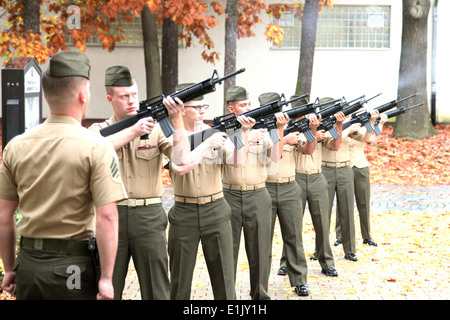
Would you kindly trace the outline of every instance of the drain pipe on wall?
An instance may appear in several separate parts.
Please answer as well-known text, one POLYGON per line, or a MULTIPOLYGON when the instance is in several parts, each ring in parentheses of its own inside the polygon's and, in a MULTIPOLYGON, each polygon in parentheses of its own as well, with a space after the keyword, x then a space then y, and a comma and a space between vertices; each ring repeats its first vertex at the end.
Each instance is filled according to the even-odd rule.
POLYGON ((433 27, 432 42, 433 40, 432 47, 432 82, 431 103, 431 117, 432 125, 435 126, 436 124, 436 52, 437 30, 437 14, 438 0, 434 0, 433 13, 433 27))

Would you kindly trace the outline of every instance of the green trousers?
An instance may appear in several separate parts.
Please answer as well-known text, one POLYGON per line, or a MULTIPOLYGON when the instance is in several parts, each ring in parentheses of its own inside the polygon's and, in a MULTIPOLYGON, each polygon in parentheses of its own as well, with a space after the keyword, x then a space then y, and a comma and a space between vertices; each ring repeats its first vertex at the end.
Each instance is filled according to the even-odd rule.
MULTIPOLYGON (((371 239, 370 230, 370 174, 369 167, 360 168, 354 167, 352 168, 354 175, 354 193, 360 221, 361 234, 363 239, 371 239)), ((336 237, 341 239, 341 231, 340 222, 337 213, 336 218, 336 237)))
POLYGON ((255 191, 240 191, 224 189, 224 195, 232 210, 232 217, 231 222, 233 233, 233 243, 234 269, 236 272, 238 260, 240 243, 242 231, 243 232, 247 257, 249 265, 250 279, 250 295, 253 300, 261 300, 270 299, 268 292, 268 284, 270 272, 271 235, 271 198, 266 188, 262 188, 255 191))
POLYGON ((335 195, 336 197, 336 213, 339 217, 340 222, 344 253, 356 253, 354 217, 354 182, 353 184, 354 176, 353 171, 349 166, 337 168, 322 166, 322 171, 327 181, 328 185, 329 207, 328 211, 329 215, 329 222, 331 222, 332 207, 333 205, 335 195))
POLYGON ((192 279, 200 241, 209 273, 214 299, 221 300, 232 300, 236 298, 234 281, 235 277, 233 265, 233 250, 232 233, 230 219, 231 209, 223 197, 213 202, 202 205, 176 202, 169 212, 169 220, 168 249, 170 260, 170 271, 171 275, 170 298, 174 300, 189 300, 191 296, 192 279))
POLYGON ((296 181, 302 189, 302 206, 304 211, 306 206, 306 202, 308 202, 308 207, 313 225, 315 230, 315 249, 317 253, 318 260, 322 268, 326 270, 334 267, 334 260, 329 238, 330 234, 329 205, 329 200, 327 191, 327 181, 324 175, 320 173, 309 175, 302 173, 296 173, 296 181))
POLYGON ((96 268, 91 256, 87 255, 71 255, 39 252, 26 249, 20 249, 15 264, 14 269, 16 273, 16 284, 17 288, 16 295, 16 300, 95 300, 98 290, 96 275, 96 268))
POLYGON ((161 203, 145 206, 132 207, 124 206, 118 206, 119 222, 119 240, 117 253, 113 276, 113 282, 115 294, 115 299, 121 300, 130 261, 132 257, 138 277, 142 300, 165 300, 169 299, 169 291, 170 287, 168 273, 168 259, 166 237, 166 232, 168 221, 166 213, 161 203))
POLYGON ((285 183, 266 183, 266 187, 272 199, 272 229, 271 234, 273 238, 274 227, 277 216, 279 221, 283 242, 283 248, 285 252, 287 270, 291 286, 303 285, 307 285, 307 264, 304 251, 302 237, 302 218, 303 212, 301 198, 302 191, 296 181, 285 183))

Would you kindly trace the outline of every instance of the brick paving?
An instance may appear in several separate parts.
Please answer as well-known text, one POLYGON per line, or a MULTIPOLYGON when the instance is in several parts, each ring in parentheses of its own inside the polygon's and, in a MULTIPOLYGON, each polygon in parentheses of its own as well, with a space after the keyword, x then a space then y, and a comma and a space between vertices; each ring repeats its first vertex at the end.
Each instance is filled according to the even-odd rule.
MULTIPOLYGON (((314 250, 314 232, 308 210, 304 218, 304 249, 308 259, 308 284, 310 295, 306 297, 298 297, 290 286, 288 276, 277 276, 282 246, 280 230, 277 222, 274 236, 273 249, 273 259, 269 284, 269 292, 272 300, 447 300, 450 296, 449 273, 450 269, 449 250, 448 244, 450 224, 449 216, 450 208, 449 186, 394 186, 374 185, 372 189, 372 236, 379 244, 375 247, 362 244, 357 211, 355 213, 356 239, 358 262, 352 262, 344 259, 342 245, 332 246, 338 277, 332 278, 323 275, 318 262, 309 259, 314 250), (435 229, 442 227, 437 238, 419 233, 427 232, 428 228, 420 226, 421 220, 427 218, 437 224, 435 229), (404 225, 400 222, 406 214, 409 219, 417 219, 419 226, 404 225), (417 227, 417 239, 410 227, 417 227)), ((214 300, 208 274, 200 245, 192 286, 192 300, 214 300)), ((238 300, 249 300, 249 272, 242 241, 237 275, 236 291, 238 300)), ((141 300, 136 273, 131 262, 123 298, 127 300, 141 300)), ((172 191, 169 185, 163 202, 167 210, 172 206, 172 191)), ((334 243, 334 222, 329 239, 334 243)))

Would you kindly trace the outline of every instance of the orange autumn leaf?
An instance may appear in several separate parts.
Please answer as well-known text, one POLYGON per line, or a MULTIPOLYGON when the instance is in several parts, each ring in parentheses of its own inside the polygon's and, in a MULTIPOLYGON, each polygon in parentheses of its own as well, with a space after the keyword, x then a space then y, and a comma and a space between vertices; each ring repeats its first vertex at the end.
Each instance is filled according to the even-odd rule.
POLYGON ((268 40, 272 40, 275 45, 280 46, 284 36, 284 32, 282 28, 279 25, 269 24, 267 28, 265 33, 267 41, 268 40))

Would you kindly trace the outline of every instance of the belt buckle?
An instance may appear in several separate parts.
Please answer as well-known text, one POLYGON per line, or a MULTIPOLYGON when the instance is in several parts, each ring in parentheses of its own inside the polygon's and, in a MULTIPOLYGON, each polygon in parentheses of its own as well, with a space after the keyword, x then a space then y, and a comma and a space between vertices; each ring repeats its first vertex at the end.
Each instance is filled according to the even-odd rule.
POLYGON ((197 201, 198 204, 205 204, 206 202, 206 197, 202 197, 204 198, 198 198, 197 201))
POLYGON ((144 199, 144 206, 148 206, 150 204, 150 200, 152 199, 144 199))
POLYGON ((240 187, 240 191, 248 191, 248 187, 246 184, 245 186, 241 185, 240 187))
POLYGON ((43 239, 37 238, 39 239, 34 239, 33 244, 33 249, 40 251, 43 250, 43 239))
POLYGON ((213 203, 216 199, 216 195, 212 195, 214 196, 211 196, 211 200, 213 203))
POLYGON ((128 207, 136 207, 137 205, 137 200, 135 199, 128 199, 128 207))

